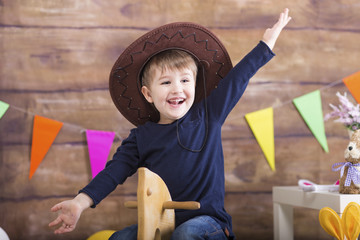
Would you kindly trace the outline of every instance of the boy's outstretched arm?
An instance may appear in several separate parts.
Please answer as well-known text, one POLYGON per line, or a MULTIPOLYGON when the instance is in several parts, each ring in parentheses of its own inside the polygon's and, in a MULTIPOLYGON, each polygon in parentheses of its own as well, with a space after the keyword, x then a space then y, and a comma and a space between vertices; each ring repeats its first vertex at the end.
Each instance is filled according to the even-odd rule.
POLYGON ((287 14, 289 13, 289 9, 286 8, 280 15, 278 20, 274 25, 272 28, 267 28, 263 36, 262 41, 266 43, 270 49, 273 49, 274 45, 275 45, 276 41, 282 30, 288 23, 291 19, 291 17, 287 14))
POLYGON ((49 228, 58 225, 60 226, 54 231, 55 234, 59 234, 73 231, 74 230, 82 212, 86 209, 90 207, 93 203, 92 199, 87 195, 83 193, 79 193, 74 199, 61 202, 52 207, 51 210, 53 213, 59 211, 58 217, 53 221, 49 224, 49 228))

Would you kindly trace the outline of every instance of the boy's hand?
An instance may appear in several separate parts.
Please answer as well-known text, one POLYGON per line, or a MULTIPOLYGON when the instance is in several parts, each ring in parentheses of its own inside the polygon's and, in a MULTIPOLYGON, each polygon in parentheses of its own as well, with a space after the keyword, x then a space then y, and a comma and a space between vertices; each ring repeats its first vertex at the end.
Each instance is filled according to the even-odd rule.
POLYGON ((73 200, 68 200, 55 205, 51 209, 52 212, 55 212, 60 211, 58 216, 54 221, 49 224, 49 227, 55 226, 61 223, 62 223, 60 227, 54 231, 55 234, 59 234, 73 231, 81 214, 81 209, 79 205, 73 200))
POLYGON ((92 205, 92 199, 85 194, 80 193, 78 196, 71 200, 64 201, 55 205, 51 209, 52 212, 60 211, 57 218, 48 225, 51 227, 61 224, 58 229, 57 228, 53 233, 58 234, 70 232, 74 230, 82 212, 84 210, 92 205))
POLYGON ((263 36, 263 42, 264 42, 268 45, 270 49, 273 49, 274 45, 275 45, 276 41, 282 30, 288 23, 291 19, 291 18, 289 15, 288 17, 289 9, 286 8, 280 15, 279 20, 275 23, 273 27, 271 28, 266 29, 266 30, 263 36))

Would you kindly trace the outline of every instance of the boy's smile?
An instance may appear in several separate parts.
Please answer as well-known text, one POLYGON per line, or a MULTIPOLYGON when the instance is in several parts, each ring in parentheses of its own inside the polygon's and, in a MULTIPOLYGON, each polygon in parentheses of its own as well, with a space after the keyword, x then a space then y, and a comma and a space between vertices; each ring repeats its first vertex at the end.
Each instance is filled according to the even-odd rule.
POLYGON ((171 70, 166 67, 163 71, 159 68, 156 68, 151 82, 149 88, 145 86, 142 87, 142 92, 148 102, 153 103, 160 114, 160 119, 158 123, 163 124, 169 124, 182 117, 188 112, 194 102, 195 92, 195 81, 196 77, 190 69, 186 68, 179 70, 171 70))

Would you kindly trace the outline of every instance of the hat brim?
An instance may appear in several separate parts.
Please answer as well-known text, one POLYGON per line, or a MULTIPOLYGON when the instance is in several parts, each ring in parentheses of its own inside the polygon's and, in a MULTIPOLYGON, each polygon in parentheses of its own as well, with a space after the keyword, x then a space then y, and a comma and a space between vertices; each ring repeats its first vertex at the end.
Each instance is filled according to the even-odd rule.
POLYGON ((136 126, 141 125, 148 121, 159 122, 159 114, 152 104, 148 103, 141 92, 141 72, 146 63, 155 55, 160 52, 170 49, 177 49, 186 51, 193 56, 196 61, 204 67, 199 69, 195 97, 195 103, 207 97, 213 89, 216 88, 219 82, 232 68, 232 64, 229 56, 224 46, 214 34, 204 27, 194 23, 178 22, 161 26, 145 34, 132 43, 119 57, 115 63, 110 73, 109 88, 112 99, 116 107, 126 119, 136 126), (206 94, 203 85, 200 81, 205 81, 206 87, 206 94))

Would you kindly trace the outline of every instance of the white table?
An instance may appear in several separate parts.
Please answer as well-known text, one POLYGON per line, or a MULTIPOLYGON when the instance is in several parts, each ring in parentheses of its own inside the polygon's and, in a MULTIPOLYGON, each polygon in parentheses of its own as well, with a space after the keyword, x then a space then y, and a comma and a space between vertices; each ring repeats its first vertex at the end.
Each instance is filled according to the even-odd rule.
POLYGON ((360 194, 340 194, 336 192, 321 191, 315 192, 305 192, 297 186, 282 186, 280 187, 273 187, 273 199, 274 221, 274 240, 290 240, 294 239, 293 222, 293 207, 302 207, 321 210, 324 207, 330 207, 340 215, 341 215, 349 202, 356 202, 360 204, 360 194))

